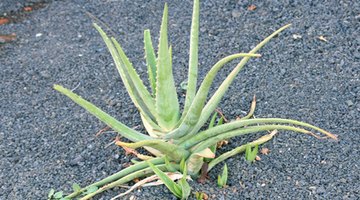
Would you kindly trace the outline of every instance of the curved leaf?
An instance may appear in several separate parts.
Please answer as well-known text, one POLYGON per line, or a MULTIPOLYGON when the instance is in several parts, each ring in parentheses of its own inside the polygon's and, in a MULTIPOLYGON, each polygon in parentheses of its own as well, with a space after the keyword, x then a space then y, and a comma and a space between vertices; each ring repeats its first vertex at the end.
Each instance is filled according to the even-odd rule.
MULTIPOLYGON (((191 131, 188 135, 192 135, 197 133, 200 129, 206 122, 212 113, 218 105, 220 101, 231 84, 239 72, 248 61, 251 57, 246 57, 241 60, 241 61, 233 70, 227 77, 219 87, 207 103, 203 109, 201 113, 201 116, 196 125, 191 131)), ((290 24, 289 24, 282 27, 276 31, 266 38, 248 53, 254 54, 259 50, 274 37, 284 30, 290 26, 290 24)))
POLYGON ((121 135, 122 136, 134 142, 148 139, 152 138, 148 136, 134 130, 128 127, 117 120, 103 111, 99 108, 94 105, 71 91, 59 85, 54 85, 54 89, 69 97, 71 99, 76 103, 84 108, 93 115, 106 124, 121 135))

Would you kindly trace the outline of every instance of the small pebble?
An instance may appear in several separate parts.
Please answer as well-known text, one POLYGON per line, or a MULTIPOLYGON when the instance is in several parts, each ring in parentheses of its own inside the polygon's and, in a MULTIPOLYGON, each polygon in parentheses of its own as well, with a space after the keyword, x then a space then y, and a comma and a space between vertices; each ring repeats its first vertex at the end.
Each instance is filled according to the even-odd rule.
POLYGON ((354 104, 351 100, 347 100, 346 103, 349 107, 354 105, 354 104))
POLYGON ((232 13, 232 17, 237 18, 241 16, 241 12, 237 10, 233 10, 232 13))

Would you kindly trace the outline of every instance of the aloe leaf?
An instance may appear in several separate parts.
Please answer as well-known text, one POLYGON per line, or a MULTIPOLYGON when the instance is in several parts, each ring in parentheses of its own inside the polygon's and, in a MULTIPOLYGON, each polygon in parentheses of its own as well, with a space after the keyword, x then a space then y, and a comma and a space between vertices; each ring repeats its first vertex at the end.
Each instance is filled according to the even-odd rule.
MULTIPOLYGON (((147 121, 152 127, 154 129, 160 129, 154 121, 156 121, 155 117, 156 113, 154 109, 154 102, 151 102, 146 96, 147 91, 143 91, 143 94, 137 89, 136 85, 133 81, 130 76, 129 71, 133 71, 132 75, 137 73, 133 70, 128 70, 117 50, 114 45, 113 42, 106 34, 98 25, 94 23, 94 26, 100 34, 108 48, 112 56, 118 71, 129 95, 135 105, 142 114, 147 121)), ((124 61, 127 61, 128 65, 132 65, 125 57, 124 61)), ((137 74, 134 76, 138 78, 137 74)), ((142 83, 137 84, 141 85, 142 83)), ((124 55, 121 56, 124 57, 124 55)), ((141 88, 141 86, 138 87, 141 88)))
POLYGON ((178 121, 179 115, 179 106, 173 75, 172 70, 172 66, 170 53, 168 45, 167 27, 168 13, 168 8, 166 3, 165 5, 162 22, 160 32, 159 46, 158 53, 157 63, 156 92, 156 109, 158 116, 157 120, 159 125, 166 130, 172 130, 178 121))
POLYGON ((276 132, 275 133, 274 131, 269 134, 267 134, 251 142, 244 145, 242 145, 230 151, 224 153, 214 159, 210 162, 209 162, 207 171, 209 172, 212 168, 221 162, 233 156, 243 152, 245 151, 247 146, 253 147, 267 142, 272 139, 276 132))
MULTIPOLYGON (((208 128, 209 129, 214 127, 214 124, 218 113, 216 112, 215 112, 210 121, 208 128)), ((215 144, 211 146, 208 148, 215 154, 216 152, 217 144, 215 144)), ((208 163, 214 158, 204 158, 204 161, 208 163)), ((218 125, 222 125, 218 123, 220 123, 220 119, 217 124, 218 125)), ((223 119, 223 117, 220 118, 223 119)))
POLYGON ((254 95, 250 108, 250 110, 248 114, 239 120, 243 120, 251 118, 253 116, 256 106, 256 96, 254 95))
POLYGON ((248 162, 253 162, 255 159, 258 152, 258 145, 255 145, 254 149, 253 150, 249 144, 247 147, 246 145, 245 158, 248 162))
POLYGON ((180 170, 182 173, 186 173, 185 169, 186 171, 186 163, 185 158, 182 158, 179 165, 180 166, 180 170))
POLYGON ((129 76, 128 80, 131 80, 136 88, 141 98, 144 102, 148 109, 150 110, 151 114, 156 116, 156 112, 154 107, 155 105, 154 99, 153 99, 148 91, 131 63, 120 45, 115 39, 116 38, 111 38, 112 41, 119 55, 124 67, 123 67, 125 72, 129 74, 129 76))
POLYGON ((152 90, 152 91, 153 96, 155 96, 156 90, 156 57, 151 38, 150 30, 145 30, 144 33, 144 41, 145 51, 145 55, 148 71, 149 80, 152 90))
POLYGON ((218 113, 216 112, 215 112, 212 117, 209 123, 208 129, 213 128, 215 123, 216 118, 218 113))
POLYGON ((135 149, 141 147, 150 147, 159 151, 163 154, 168 156, 171 159, 176 161, 180 161, 181 159, 185 157, 186 158, 189 154, 190 153, 186 150, 181 148, 176 145, 167 142, 161 141, 163 140, 149 139, 151 140, 147 140, 139 141, 135 143, 127 143, 119 141, 116 142, 117 145, 122 146, 123 146, 135 149))
POLYGON ((178 185, 156 166, 149 162, 148 164, 149 166, 159 178, 163 181, 165 185, 173 194, 179 198, 182 198, 182 194, 181 189, 178 185))
POLYGON ((240 53, 234 54, 226 57, 217 62, 211 69, 207 74, 202 83, 192 103, 188 113, 187 113, 179 127, 179 128, 168 134, 165 137, 169 139, 172 138, 176 139, 183 136, 196 125, 201 116, 204 105, 211 86, 214 79, 220 69, 227 63, 237 58, 244 57, 258 57, 261 55, 257 54, 240 53))
POLYGON ((200 5, 199 0, 194 0, 193 4, 192 25, 191 25, 189 58, 188 80, 187 85, 187 89, 185 101, 184 110, 182 114, 182 119, 186 115, 192 103, 196 93, 197 80, 198 70, 198 51, 199 29, 199 17, 200 5))
POLYGON ((224 121, 224 117, 222 116, 219 120, 217 124, 217 126, 222 125, 224 121))
POLYGON ((251 119, 239 120, 235 121, 219 126, 203 131, 191 137, 191 139, 180 141, 181 146, 185 148, 186 149, 206 139, 221 133, 237 129, 246 126, 259 124, 270 123, 272 124, 277 123, 295 125, 301 126, 315 130, 337 141, 337 137, 331 133, 313 125, 303 122, 295 120, 278 118, 257 118, 255 119, 251 119))
POLYGON ((191 192, 191 188, 189 184, 186 180, 186 175, 183 175, 183 178, 178 181, 178 185, 181 189, 181 195, 182 193, 181 199, 183 200, 188 199, 188 196, 189 198, 191 192))
MULTIPOLYGON (((129 173, 115 181, 107 184, 103 186, 94 192, 87 195, 79 199, 82 200, 86 200, 90 199, 96 195, 105 191, 112 188, 116 187, 133 180, 133 179, 143 177, 154 173, 154 171, 149 167, 133 172, 129 173)), ((164 170, 166 169, 165 165, 157 165, 157 168, 160 170, 164 170)), ((145 162, 149 163, 151 162, 147 161, 145 162)))
POLYGON ((226 163, 225 164, 221 175, 218 175, 218 181, 217 183, 220 188, 222 188, 226 186, 228 175, 228 171, 226 163))
POLYGON ((167 171, 171 172, 175 172, 176 170, 171 164, 167 156, 164 157, 165 161, 165 164, 167 171))
POLYGON ((122 136, 134 142, 148 139, 152 138, 148 136, 134 130, 128 127, 120 122, 91 103, 69 90, 59 85, 54 85, 54 89, 69 97, 71 99, 76 103, 81 106, 93 115, 106 124, 121 135, 122 136))
MULTIPOLYGON (((241 61, 233 70, 222 83, 210 99, 202 110, 201 115, 196 125, 188 135, 192 135, 199 131, 200 129, 206 122, 212 113, 218 105, 220 101, 229 87, 231 83, 232 83, 236 76, 246 63, 249 61, 250 57, 246 57, 241 60, 241 61)), ((276 31, 266 38, 248 53, 254 54, 259 50, 266 44, 274 37, 284 30, 290 26, 290 24, 289 24, 282 27, 276 31)))
POLYGON ((204 158, 214 158, 215 156, 215 154, 208 148, 206 148, 198 151, 194 151, 189 157, 187 161, 187 168, 188 173, 192 176, 197 175, 201 168, 204 162, 204 158))
POLYGON ((145 161, 141 161, 124 169, 101 180, 85 187, 80 190, 82 191, 78 192, 74 192, 65 197, 68 198, 73 198, 77 196, 82 192, 84 192, 89 188, 93 186, 100 187, 101 187, 110 183, 114 181, 119 180, 127 176, 128 175, 138 171, 140 171, 147 168, 148 166, 148 164, 146 163, 150 162, 156 165, 159 165, 165 163, 164 158, 153 158, 153 159, 145 161))
POLYGON ((283 125, 261 125, 257 126, 251 126, 244 128, 226 132, 220 133, 205 140, 201 142, 192 148, 191 152, 197 152, 203 149, 206 149, 207 147, 217 143, 219 141, 238 136, 253 133, 264 131, 279 130, 286 130, 311 135, 311 132, 304 129, 299 128, 291 126, 283 125))

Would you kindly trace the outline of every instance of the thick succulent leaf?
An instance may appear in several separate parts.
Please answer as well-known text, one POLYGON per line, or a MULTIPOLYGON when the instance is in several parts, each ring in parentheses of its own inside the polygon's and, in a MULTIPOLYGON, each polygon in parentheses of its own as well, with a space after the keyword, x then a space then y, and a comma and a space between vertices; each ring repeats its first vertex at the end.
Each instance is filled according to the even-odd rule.
POLYGON ((80 191, 72 193, 65 197, 71 199, 76 197, 77 196, 81 193, 87 190, 88 188, 93 187, 102 187, 107 184, 123 178, 135 172, 140 171, 144 169, 148 168, 148 166, 147 162, 150 162, 156 165, 159 165, 164 163, 164 158, 155 158, 153 159, 139 162, 124 169, 103 179, 88 186, 81 189, 80 191))
POLYGON ((163 181, 165 185, 173 194, 179 198, 182 198, 182 194, 180 186, 178 185, 163 172, 157 167, 151 163, 149 162, 148 164, 150 167, 159 178, 163 181))
MULTIPOLYGON (((151 125, 153 129, 160 129, 160 127, 156 125, 155 121, 155 117, 156 113, 154 109, 154 102, 150 102, 149 98, 146 97, 146 90, 145 94, 141 95, 132 79, 131 78, 126 66, 122 60, 112 41, 100 27, 95 23, 94 26, 100 34, 107 46, 112 56, 118 71, 124 84, 127 91, 128 91, 129 95, 133 102, 140 112, 144 117, 149 125, 151 125), (146 103, 144 99, 148 99, 146 103)), ((134 70, 132 74, 136 73, 134 70)), ((129 62, 126 58, 127 62, 129 62)), ((141 86, 138 87, 141 88, 141 86)))
POLYGON ((147 65, 149 80, 152 89, 152 93, 154 97, 155 96, 156 90, 156 57, 152 42, 151 37, 150 30, 145 30, 144 33, 144 37, 145 55, 147 65))
POLYGON ((189 175, 194 176, 198 175, 199 171, 200 171, 202 166, 204 162, 204 158, 214 158, 215 156, 215 154, 208 148, 206 148, 195 152, 190 155, 187 161, 187 167, 189 175))
POLYGON ((277 132, 278 131, 273 131, 269 134, 267 134, 259 138, 258 139, 244 145, 242 145, 230 151, 224 153, 219 156, 211 161, 208 165, 208 169, 207 170, 208 172, 215 166, 221 162, 233 156, 243 152, 245 151, 247 146, 253 147, 267 142, 273 138, 273 137, 277 132))
POLYGON ((198 143, 204 140, 225 132, 241 128, 247 126, 261 124, 273 124, 277 123, 295 125, 301 126, 315 130, 333 139, 337 140, 337 137, 331 133, 320 128, 307 123, 295 120, 278 118, 257 118, 255 119, 238 120, 206 130, 199 133, 195 135, 188 140, 182 142, 180 146, 184 147, 185 149, 189 148, 198 143))
POLYGON ((116 38, 111 38, 112 41, 118 53, 123 64, 124 70, 124 72, 128 74, 128 81, 129 79, 133 83, 136 88, 136 91, 138 91, 139 95, 153 116, 156 116, 155 103, 154 99, 153 99, 148 91, 131 63, 128 58, 125 54, 122 48, 119 43, 114 39, 116 38))
MULTIPOLYGON (((80 199, 81 200, 86 200, 90 199, 95 196, 95 195, 103 192, 107 190, 129 182, 137 178, 140 178, 148 175, 152 175, 154 173, 152 169, 150 167, 130 173, 123 177, 113 182, 107 184, 100 188, 96 191, 92 193, 88 194, 80 199)), ((166 169, 165 166, 166 165, 158 165, 156 166, 159 170, 163 170, 166 169)))
POLYGON ((54 89, 69 97, 71 99, 76 103, 84 108, 93 115, 106 124, 121 135, 122 136, 132 141, 136 142, 138 141, 151 139, 152 138, 148 136, 134 130, 128 127, 109 115, 91 103, 69 90, 59 85, 54 85, 54 89))
POLYGON ((168 130, 172 130, 178 122, 179 116, 179 105, 173 76, 172 69, 171 57, 168 44, 167 27, 168 16, 168 12, 167 3, 165 5, 160 33, 159 45, 157 62, 156 93, 156 103, 157 119, 158 123, 163 129, 168 130))
POLYGON ((304 129, 299 128, 291 126, 283 125, 260 125, 258 126, 251 126, 244 128, 239 129, 218 134, 218 135, 209 138, 201 142, 195 146, 190 150, 193 152, 197 152, 219 142, 219 141, 242 135, 259 132, 263 131, 280 130, 286 130, 301 133, 307 134, 311 135, 311 132, 304 129))
POLYGON ((193 5, 192 23, 191 27, 190 40, 189 61, 188 78, 187 85, 187 89, 185 101, 184 110, 182 114, 182 119, 186 115, 192 103, 196 93, 197 80, 198 68, 198 51, 199 29, 199 15, 200 5, 199 0, 194 0, 193 5))
POLYGON ((170 133, 165 136, 168 139, 172 138, 176 139, 183 136, 191 130, 197 123, 199 119, 206 100, 208 94, 213 81, 219 70, 227 63, 237 58, 242 57, 258 57, 261 55, 257 54, 240 53, 234 54, 226 57, 217 62, 211 69, 206 76, 203 81, 195 97, 187 114, 180 125, 179 128, 170 133))
MULTIPOLYGON (((234 80, 236 76, 246 63, 249 61, 250 57, 246 57, 241 60, 241 61, 233 70, 227 77, 219 87, 210 99, 202 110, 201 115, 201 116, 197 122, 196 126, 193 128, 189 134, 190 135, 197 133, 200 129, 206 122, 212 113, 218 105, 220 101, 228 89, 230 85, 234 80)), ((290 26, 290 24, 285 26, 284 26, 279 29, 266 38, 261 42, 253 49, 248 53, 254 54, 259 50, 274 37, 284 30, 290 26)), ((192 118, 190 115, 190 119, 192 118)))
POLYGON ((165 133, 166 132, 163 132, 159 126, 152 121, 149 117, 145 116, 141 113, 140 114, 141 118, 144 126, 147 132, 151 137, 156 138, 162 137, 165 133))
POLYGON ((182 193, 181 199, 184 200, 188 199, 188 196, 189 198, 191 192, 191 188, 189 184, 186 180, 186 176, 184 175, 183 174, 183 178, 181 178, 178 182, 178 184, 181 189, 181 195, 182 193))
POLYGON ((141 147, 150 147, 159 151, 163 154, 169 157, 171 160, 178 161, 185 157, 185 158, 189 155, 188 151, 181 148, 176 145, 166 142, 165 142, 161 140, 152 139, 148 140, 145 140, 134 143, 127 143, 119 141, 116 142, 117 145, 122 146, 123 146, 135 149, 141 147))

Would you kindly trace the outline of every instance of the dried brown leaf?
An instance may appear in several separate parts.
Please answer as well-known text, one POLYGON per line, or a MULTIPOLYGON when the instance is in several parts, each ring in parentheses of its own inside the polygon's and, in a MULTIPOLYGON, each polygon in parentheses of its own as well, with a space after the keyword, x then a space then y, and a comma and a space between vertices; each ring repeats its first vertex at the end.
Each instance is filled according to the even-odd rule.
POLYGON ((268 155, 270 152, 271 151, 267 148, 262 148, 260 151, 260 153, 264 155, 268 155))
POLYGON ((248 6, 248 10, 250 11, 254 11, 257 7, 256 6, 252 4, 253 5, 248 6))

